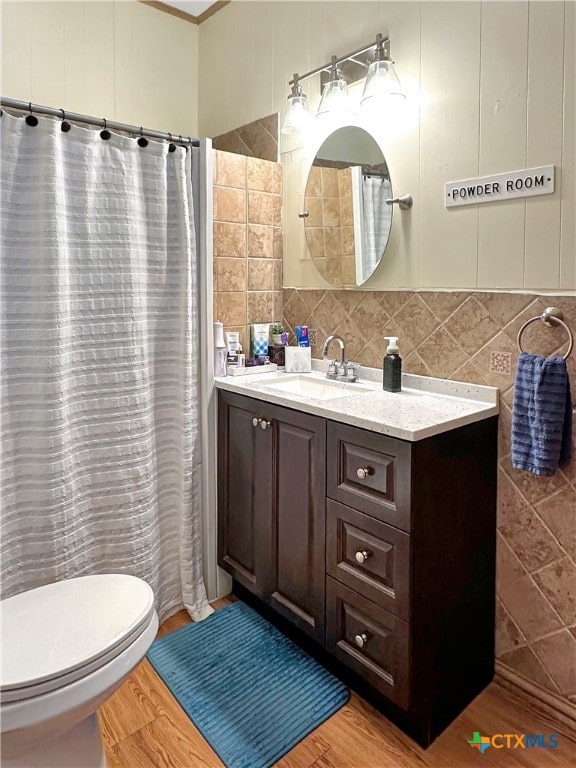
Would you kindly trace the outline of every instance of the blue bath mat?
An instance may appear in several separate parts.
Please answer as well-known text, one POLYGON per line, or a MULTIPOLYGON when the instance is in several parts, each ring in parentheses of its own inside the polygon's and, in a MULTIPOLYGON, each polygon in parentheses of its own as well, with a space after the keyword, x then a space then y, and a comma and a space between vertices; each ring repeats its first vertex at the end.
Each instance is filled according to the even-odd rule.
POLYGON ((350 695, 345 686, 252 609, 237 601, 199 623, 193 623, 154 642, 147 657, 187 714, 228 768, 268 768, 313 730, 346 703, 350 695))

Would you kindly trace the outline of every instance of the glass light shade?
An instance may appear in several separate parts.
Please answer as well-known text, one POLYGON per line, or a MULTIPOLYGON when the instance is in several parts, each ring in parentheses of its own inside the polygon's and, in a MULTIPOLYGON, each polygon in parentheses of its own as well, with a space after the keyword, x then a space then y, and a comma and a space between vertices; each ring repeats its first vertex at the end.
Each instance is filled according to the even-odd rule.
POLYGON ((401 102, 405 97, 402 88, 394 67, 394 63, 388 59, 373 61, 369 68, 361 100, 362 107, 370 107, 378 103, 384 105, 388 103, 401 102))
POLYGON ((356 111, 348 93, 346 82, 341 77, 327 82, 324 87, 317 113, 317 117, 330 113, 337 113, 340 115, 354 115, 356 111))
POLYGON ((288 97, 288 104, 284 119, 281 128, 281 133, 286 134, 299 134, 304 132, 310 123, 311 117, 308 105, 308 100, 304 93, 299 95, 292 95, 288 97))

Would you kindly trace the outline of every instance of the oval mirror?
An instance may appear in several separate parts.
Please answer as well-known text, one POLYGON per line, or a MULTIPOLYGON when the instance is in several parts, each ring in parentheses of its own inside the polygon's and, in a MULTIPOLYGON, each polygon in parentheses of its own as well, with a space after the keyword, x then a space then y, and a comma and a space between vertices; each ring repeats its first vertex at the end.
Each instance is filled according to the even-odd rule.
POLYGON ((309 251, 320 274, 334 286, 353 288, 360 285, 371 276, 381 260, 387 245, 392 221, 393 206, 385 202, 392 197, 391 181, 387 164, 379 144, 366 130, 355 126, 346 126, 337 129, 326 138, 314 158, 306 184, 303 217, 309 251))

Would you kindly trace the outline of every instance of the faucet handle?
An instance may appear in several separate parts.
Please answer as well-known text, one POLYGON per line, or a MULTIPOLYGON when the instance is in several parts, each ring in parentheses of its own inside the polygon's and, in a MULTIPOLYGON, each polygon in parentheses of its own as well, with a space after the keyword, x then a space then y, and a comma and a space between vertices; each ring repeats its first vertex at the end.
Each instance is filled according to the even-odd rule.
POLYGON ((337 369, 335 360, 329 360, 329 363, 326 375, 327 378, 331 379, 335 379, 337 375, 337 369))
POLYGON ((360 364, 352 363, 348 363, 347 371, 346 378, 347 376, 347 381, 352 382, 356 382, 358 379, 358 374, 357 376, 358 371, 361 366, 360 364))

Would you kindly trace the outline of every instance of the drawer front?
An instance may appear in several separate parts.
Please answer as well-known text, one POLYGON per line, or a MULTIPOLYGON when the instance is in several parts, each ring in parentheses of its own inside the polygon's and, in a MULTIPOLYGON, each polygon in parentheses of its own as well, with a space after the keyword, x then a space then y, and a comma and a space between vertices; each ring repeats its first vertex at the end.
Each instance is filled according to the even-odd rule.
POLYGON ((329 575, 368 598, 400 618, 407 621, 409 616, 410 566, 410 535, 371 517, 329 499, 327 506, 327 537, 326 568, 329 575))
POLYGON ((327 495, 332 498, 406 531, 410 531, 410 443, 329 421, 328 428, 327 495))
POLYGON ((345 586, 327 576, 327 649, 379 691, 405 710, 410 705, 409 672, 409 631, 408 624, 345 586))

